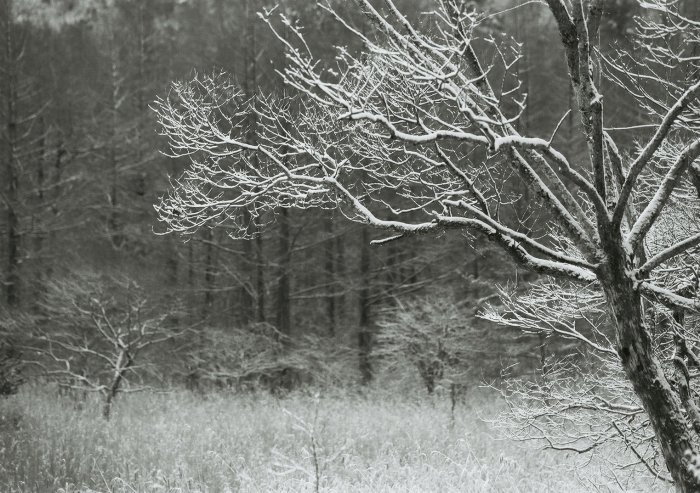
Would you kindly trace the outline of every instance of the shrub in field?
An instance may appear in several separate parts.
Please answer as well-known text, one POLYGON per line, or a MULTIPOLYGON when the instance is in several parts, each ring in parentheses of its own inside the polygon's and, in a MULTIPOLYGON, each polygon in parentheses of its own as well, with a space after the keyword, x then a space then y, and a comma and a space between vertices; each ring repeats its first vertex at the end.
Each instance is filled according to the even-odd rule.
POLYGON ((123 395, 119 411, 107 425, 93 413, 80 412, 40 386, 27 386, 16 396, 0 400, 0 440, 13 445, 0 447, 0 492, 44 492, 179 493, 271 491, 329 492, 459 492, 586 493, 594 490, 591 483, 609 485, 604 491, 669 492, 659 481, 640 476, 616 478, 581 456, 566 459, 563 455, 534 449, 526 453, 512 441, 494 440, 492 431, 478 418, 497 414, 503 406, 492 393, 479 388, 472 395, 472 405, 456 409, 454 429, 449 427, 447 402, 429 402, 389 389, 360 396, 353 393, 312 396, 305 392, 292 392, 282 401, 266 394, 234 395, 219 393, 204 399, 185 391, 123 395))
POLYGON ((322 385, 343 383, 348 377, 348 369, 354 365, 353 351, 338 346, 330 340, 309 335, 293 341, 269 324, 261 323, 242 328, 230 329, 208 328, 199 330, 186 359, 185 382, 189 389, 202 391, 211 388, 229 388, 239 391, 266 389, 274 392, 291 390, 307 384, 322 385))
POLYGON ((103 416, 109 419, 113 401, 119 393, 144 389, 141 377, 149 362, 148 350, 172 340, 182 334, 183 330, 176 330, 169 322, 167 312, 151 306, 143 289, 130 279, 121 280, 92 274, 76 274, 60 280, 49 283, 42 303, 43 315, 34 320, 29 344, 33 358, 32 362, 44 370, 44 375, 58 383, 61 387, 86 392, 99 393, 103 399, 103 416), (131 381, 138 376, 138 386, 131 381))
MULTIPOLYGON (((517 293, 506 288, 500 291, 499 307, 488 307, 481 316, 496 323, 543 335, 550 340, 558 340, 558 350, 552 354, 538 379, 511 378, 506 380, 500 391, 508 405, 494 420, 494 424, 514 440, 527 442, 540 439, 549 448, 577 453, 601 464, 607 469, 617 471, 618 476, 631 475, 638 477, 646 475, 670 483, 671 479, 664 470, 662 451, 650 425, 650 419, 624 374, 614 342, 614 326, 601 293, 595 290, 563 285, 547 278, 534 282, 526 293, 517 293)), ((670 373, 669 386, 687 400, 700 391, 696 377, 700 362, 693 352, 697 342, 698 319, 659 305, 648 304, 645 316, 646 322, 652 330, 650 343, 656 352, 663 356, 664 368, 670 373)))
POLYGON ((384 361, 386 365, 398 364, 407 360, 417 371, 428 393, 432 394, 437 387, 441 385, 454 391, 458 388, 487 379, 497 378, 500 374, 503 364, 514 363, 537 353, 536 340, 530 337, 516 337, 519 333, 507 330, 493 331, 482 321, 475 316, 473 310, 460 304, 449 295, 440 294, 400 302, 397 306, 385 309, 380 316, 375 356, 384 361))
POLYGON ((469 318, 451 303, 440 296, 415 302, 401 303, 396 307, 384 310, 380 319, 375 355, 387 362, 409 361, 416 369, 428 393, 432 394, 439 383, 444 379, 455 379, 462 380, 470 370, 469 359, 465 353, 470 351, 469 336, 469 318))

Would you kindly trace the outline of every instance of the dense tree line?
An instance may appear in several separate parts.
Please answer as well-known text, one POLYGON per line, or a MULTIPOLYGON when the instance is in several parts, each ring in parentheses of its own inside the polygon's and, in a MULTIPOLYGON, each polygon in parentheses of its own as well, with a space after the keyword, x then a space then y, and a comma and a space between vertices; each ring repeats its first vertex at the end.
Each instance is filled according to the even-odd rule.
MULTIPOLYGON (((244 239, 233 239, 225 226, 183 232, 182 238, 164 235, 152 206, 187 165, 188 158, 164 155, 166 141, 158 135, 152 104, 159 97, 167 97, 171 80, 207 79, 223 72, 242 90, 240 98, 265 104, 264 93, 282 102, 289 93, 276 73, 287 65, 280 42, 257 14, 274 8, 308 31, 322 32, 354 54, 362 50, 362 42, 314 3, 290 0, 268 5, 250 1, 63 1, 2 0, 0 131, 1 168, 0 241, 3 313, 27 313, 47 317, 50 285, 75 283, 76 272, 88 286, 96 273, 114 285, 133 280, 162 311, 172 312, 171 324, 196 328, 192 346, 210 346, 227 334, 267 324, 289 341, 307 344, 306 335, 326 336, 334 346, 356 349, 358 379, 368 382, 386 354, 386 337, 379 337, 382 347, 376 352, 377 335, 392 309, 407 313, 434 294, 436 283, 458 303, 469 327, 483 327, 473 315, 496 295, 495 284, 512 282, 516 289, 534 279, 533 274, 506 264, 496 248, 454 231, 435 239, 415 237, 379 245, 370 244, 381 237, 372 228, 347 222, 340 211, 286 207, 241 217, 250 230, 244 239)), ((522 42, 520 55, 510 68, 518 77, 526 108, 516 125, 524 133, 549 132, 561 113, 576 107, 575 94, 560 74, 566 73, 563 50, 550 42, 558 35, 556 23, 541 6, 513 0, 489 3, 472 2, 468 5, 487 11, 478 28, 481 38, 509 43, 522 42)), ((504 362, 491 358, 504 343, 533 366, 543 365, 549 352, 562 348, 554 336, 534 335, 504 340, 501 332, 469 357, 491 361, 492 371, 504 362)), ((597 41, 601 51, 626 44, 638 3, 620 0, 612 4, 597 41)), ((576 160, 585 158, 586 146, 573 110, 560 124, 556 137, 576 160)), ((351 2, 333 2, 339 13, 365 34, 377 29, 351 2)), ((310 48, 328 66, 335 64, 335 49, 320 36, 307 37, 310 48)), ((415 22, 422 23, 431 1, 405 0, 396 4, 415 22)), ((206 357, 200 352, 191 357, 189 377, 222 370, 202 369, 206 357)), ((642 120, 632 105, 622 105, 610 121, 642 120)), ((548 220, 545 216, 521 217, 524 231, 534 231, 548 220)), ((258 123, 252 113, 245 116, 249 142, 255 143, 258 123)), ((506 185, 513 195, 530 193, 515 179, 506 185)), ((495 42, 481 45, 487 58, 498 56, 495 42)), ((619 138, 628 145, 635 134, 623 131, 619 138)), ((402 336, 396 336, 397 346, 387 352, 399 355, 402 336)), ((279 26, 281 36, 293 36, 290 27, 279 26)), ((625 92, 610 86, 611 93, 625 99, 625 92)))
MULTIPOLYGON (((429 292, 434 278, 468 297, 479 298, 492 293, 480 279, 505 281, 514 271, 504 271, 476 245, 457 265, 450 261, 452 252, 470 248, 460 235, 449 235, 434 243, 419 239, 379 247, 369 245, 376 234, 367 228, 348 224, 337 212, 284 209, 270 228, 251 220, 252 240, 232 240, 225 229, 205 229, 185 237, 186 242, 164 235, 151 206, 169 185, 166 177, 179 175, 185 161, 160 154, 165 142, 156 134, 151 102, 166 93, 170 81, 227 71, 244 90, 247 99, 264 92, 283 96, 285 90, 275 72, 284 67, 285 59, 270 30, 258 19, 258 11, 274 7, 243 0, 234 2, 160 0, 156 2, 117 1, 43 2, 24 0, 3 0, 0 21, 2 56, 0 131, 2 201, 0 222, 2 270, 2 306, 7 310, 41 313, 47 284, 79 273, 128 276, 165 305, 176 307, 182 323, 234 328, 265 321, 293 339, 311 333, 330 336, 368 356, 376 330, 376 313, 402 296, 429 292)), ((351 35, 311 2, 287 1, 276 7, 307 28, 322 30, 354 51, 361 48, 351 35)), ((498 16, 491 29, 502 23, 546 22, 527 6, 520 17, 498 16)), ((338 7, 369 32, 373 27, 348 4, 338 7)), ((333 47, 316 39, 314 50, 327 56, 326 63, 333 63, 333 47)), ((531 50, 543 49, 543 35, 531 36, 531 50)), ((422 3, 405 1, 407 9, 420 17, 422 3)), ((363 379, 371 379, 371 364, 363 359, 363 379)), ((530 68, 532 86, 544 81, 530 68)), ((250 139, 255 139, 255 121, 251 121, 250 139)), ((541 97, 547 90, 543 88, 531 97, 541 97)))

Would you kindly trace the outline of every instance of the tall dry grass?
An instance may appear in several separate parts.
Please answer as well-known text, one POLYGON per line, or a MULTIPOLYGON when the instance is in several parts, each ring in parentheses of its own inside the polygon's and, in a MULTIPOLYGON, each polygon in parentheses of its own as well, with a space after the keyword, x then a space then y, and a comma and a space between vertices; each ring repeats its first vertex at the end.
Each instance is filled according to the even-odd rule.
MULTIPOLYGON (((604 471, 575 464, 576 457, 521 448, 519 444, 498 440, 481 418, 495 416, 500 403, 488 393, 473 392, 468 405, 459 406, 452 421, 448 399, 428 400, 408 395, 398 396, 377 392, 361 395, 341 394, 316 397, 302 392, 280 399, 264 394, 245 395, 217 394, 201 396, 184 391, 120 396, 111 422, 101 420, 98 401, 77 402, 46 387, 31 387, 0 401, 0 491, 4 493, 27 492, 187 492, 191 493, 297 491, 382 492, 562 492, 591 491, 594 483, 605 483, 610 490, 621 490, 604 471)), ((630 491, 666 491, 668 487, 650 483, 624 487, 630 491)))

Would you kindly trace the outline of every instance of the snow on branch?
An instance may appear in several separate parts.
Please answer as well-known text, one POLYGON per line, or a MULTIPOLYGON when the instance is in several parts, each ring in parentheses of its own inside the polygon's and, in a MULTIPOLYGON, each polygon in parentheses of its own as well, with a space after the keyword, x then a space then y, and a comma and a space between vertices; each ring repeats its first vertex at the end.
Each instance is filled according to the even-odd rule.
MULTIPOLYGON (((154 102, 162 133, 170 140, 168 154, 188 162, 182 175, 172 178, 172 187, 155 208, 167 231, 188 235, 204 227, 225 226, 232 237, 248 239, 273 219, 278 208, 338 208, 348 218, 389 231, 390 239, 454 229, 480 233, 506 250, 516 261, 534 271, 587 284, 596 281, 607 258, 605 246, 626 237, 626 255, 638 255, 628 272, 644 281, 644 290, 674 290, 656 271, 695 244, 663 233, 683 191, 686 174, 700 151, 698 143, 685 143, 682 150, 667 151, 684 138, 682 132, 693 129, 699 85, 662 80, 651 71, 643 77, 641 64, 636 65, 643 84, 624 76, 631 62, 629 52, 609 56, 591 48, 603 14, 600 1, 573 5, 557 0, 546 1, 560 31, 573 87, 588 146, 590 169, 581 166, 555 145, 553 137, 521 135, 515 125, 525 110, 525 99, 514 66, 520 58, 517 44, 505 37, 498 41, 480 34, 480 17, 453 0, 438 2, 419 29, 389 0, 382 9, 365 0, 357 0, 369 26, 358 28, 325 3, 321 7, 364 43, 360 54, 340 47, 333 63, 317 60, 299 25, 273 10, 260 14, 286 51, 286 65, 278 73, 292 93, 249 97, 223 74, 196 77, 190 82, 173 84, 170 94, 154 102), (599 56, 605 63, 605 76, 624 87, 643 109, 654 107, 658 122, 648 141, 635 153, 620 148, 602 125, 603 99, 593 74, 599 56), (671 97, 662 109, 646 84, 669 88, 671 97), (494 48, 492 57, 486 65, 479 58, 476 39, 494 48), (519 218, 532 216, 527 210, 546 216, 549 222, 535 225, 519 218), (563 234, 572 250, 564 250, 553 238, 563 234), (649 255, 639 247, 652 236, 649 255)), ((646 40, 645 56, 656 63, 689 61, 678 52, 655 49, 652 34, 662 28, 650 20, 638 20, 639 38, 646 40)), ((674 12, 672 31, 696 27, 674 12)))
POLYGON ((654 223, 658 218, 667 202, 677 186, 681 178, 687 171, 700 154, 700 139, 696 139, 682 151, 663 179, 658 185, 653 197, 641 213, 632 227, 627 239, 630 245, 631 251, 635 251, 654 223))
POLYGON ((100 393, 103 398, 103 417, 109 418, 114 398, 120 393, 137 391, 145 388, 140 379, 147 364, 147 359, 143 353, 152 348, 181 336, 187 329, 175 329, 168 321, 170 313, 156 313, 149 307, 143 292, 133 281, 101 278, 91 274, 77 274, 49 283, 41 305, 43 316, 23 322, 29 326, 24 329, 30 333, 29 346, 25 348, 30 358, 29 362, 42 368, 45 376, 66 388, 80 391, 100 393), (132 377, 138 377, 138 383, 132 381, 132 377))

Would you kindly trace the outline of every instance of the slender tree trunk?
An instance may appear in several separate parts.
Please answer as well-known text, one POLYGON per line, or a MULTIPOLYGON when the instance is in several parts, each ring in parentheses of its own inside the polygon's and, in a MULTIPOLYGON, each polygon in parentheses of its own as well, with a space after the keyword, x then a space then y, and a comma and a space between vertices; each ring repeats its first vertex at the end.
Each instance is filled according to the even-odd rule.
POLYGON ((16 157, 18 132, 17 125, 17 87, 18 75, 17 58, 15 52, 12 13, 12 0, 5 0, 2 5, 3 9, 5 36, 4 51, 5 65, 4 69, 5 125, 6 138, 5 149, 5 178, 7 185, 6 207, 7 233, 7 272, 4 280, 6 301, 9 306, 15 306, 19 304, 19 276, 20 240, 18 210, 19 184, 16 157))
MULTIPOLYGON (((46 234, 44 230, 44 223, 42 219, 45 208, 45 192, 47 149, 47 137, 48 133, 45 120, 42 117, 39 121, 39 130, 40 132, 37 144, 36 169, 35 180, 35 201, 32 208, 30 231, 33 237, 33 241, 31 247, 32 251, 27 255, 33 259, 33 267, 36 273, 32 282, 32 286, 28 291, 32 293, 33 298, 30 302, 32 303, 36 301, 45 284, 46 274, 44 267, 46 263, 43 259, 44 242, 46 234)), ((27 251, 29 247, 26 241, 25 248, 27 251)))
MULTIPOLYGON (((372 371, 370 359, 371 342, 369 326, 370 320, 370 308, 369 304, 370 294, 370 277, 371 261, 369 249, 370 235, 367 227, 362 225, 360 252, 360 285, 358 301, 359 307, 359 328, 358 335, 359 367, 362 383, 367 384, 372 380, 372 371)), ((364 36, 366 29, 364 15, 361 19, 361 31, 364 36)))
POLYGON ((102 415, 105 420, 109 420, 111 415, 111 409, 113 400, 116 394, 108 391, 106 395, 105 401, 103 405, 102 415))
POLYGON ((345 234, 338 234, 336 230, 335 247, 335 271, 336 279, 340 281, 338 289, 340 289, 336 297, 336 312, 337 322, 341 324, 344 322, 346 311, 345 302, 346 304, 346 299, 345 290, 339 286, 345 286, 344 280, 346 275, 345 254, 345 234))
MULTIPOLYGON (((242 300, 244 308, 243 317, 246 321, 254 319, 258 322, 264 322, 266 318, 265 313, 265 281, 264 258, 264 241, 257 223, 245 210, 244 222, 257 230, 258 234, 253 242, 247 240, 244 245, 244 253, 247 262, 250 262, 253 266, 249 277, 254 296, 250 292, 249 288, 242 291, 242 300)), ((256 49, 256 37, 255 26, 256 18, 255 7, 251 4, 251 0, 245 0, 244 6, 246 21, 246 29, 244 35, 244 66, 243 89, 247 98, 256 98, 257 76, 256 49)), ((250 112, 248 118, 248 129, 247 142, 253 145, 257 144, 257 118, 255 112, 250 112)), ((255 167, 257 164, 257 155, 253 155, 252 159, 255 167)))
MULTIPOLYGON (((172 305, 172 306, 176 306, 177 298, 176 290, 179 285, 179 273, 178 248, 174 238, 170 237, 166 239, 165 258, 165 265, 166 279, 168 284, 171 288, 168 293, 167 298, 172 305)), ((178 312, 175 312, 173 319, 173 323, 177 326, 180 322, 180 318, 178 312)))
POLYGON ((277 329, 283 334, 287 336, 291 336, 291 318, 290 285, 291 245, 289 219, 289 210, 283 207, 279 212, 279 267, 277 293, 276 321, 277 329))
POLYGON ((118 126, 118 114, 121 89, 120 85, 118 60, 116 48, 116 40, 113 32, 112 34, 110 49, 111 71, 111 84, 110 133, 111 131, 108 153, 108 157, 110 173, 110 184, 109 201, 110 209, 108 223, 111 243, 115 248, 119 248, 123 245, 123 240, 118 209, 119 205, 118 195, 119 191, 119 159, 117 154, 118 126))
POLYGON ((399 251, 396 246, 396 242, 390 242, 384 250, 386 254, 384 262, 385 264, 385 281, 386 285, 381 296, 385 298, 387 303, 393 304, 397 299, 394 297, 401 285, 401 278, 398 271, 399 269, 397 259, 399 255, 399 251))
POLYGON ((126 352, 121 352, 117 361, 117 367, 115 370, 114 377, 110 386, 107 390, 103 407, 102 413, 104 420, 109 420, 111 416, 111 410, 113 402, 117 394, 120 390, 123 379, 125 374, 131 365, 131 357, 126 354, 126 352))
POLYGON ((514 16, 516 39, 520 40, 524 40, 522 51, 522 58, 518 65, 518 78, 521 82, 521 86, 522 90, 525 94, 525 108, 522 116, 518 121, 518 129, 522 134, 527 134, 530 128, 530 107, 531 97, 529 71, 530 67, 529 63, 530 59, 529 52, 529 42, 526 35, 532 30, 528 24, 527 11, 523 7, 514 9, 513 14, 514 16), (522 29, 523 23, 526 28, 522 29))
POLYGON ((265 307, 265 282, 264 245, 261 231, 255 238, 255 267, 256 271, 255 280, 256 291, 256 322, 265 322, 266 318, 265 307))
POLYGON ((544 333, 540 332, 538 335, 538 345, 540 364, 540 373, 543 379, 546 380, 548 371, 547 362, 547 339, 544 333))
POLYGON ((111 411, 113 402, 119 390, 119 389, 123 375, 120 373, 113 382, 112 386, 108 389, 102 411, 102 415, 105 420, 109 420, 111 416, 111 411))
MULTIPOLYGON (((196 284, 194 272, 195 271, 194 258, 195 254, 194 249, 194 242, 190 240, 187 244, 187 283, 189 294, 190 299, 196 299, 196 284)), ((189 317, 193 323, 198 315, 196 311, 190 308, 189 313, 189 317)))
POLYGON ((453 429, 455 422, 455 412, 457 401, 457 385, 453 381, 450 385, 450 428, 453 429))
POLYGON ((207 229, 204 236, 206 241, 205 246, 204 288, 204 304, 203 308, 204 316, 211 315, 211 309, 213 304, 214 282, 214 256, 213 247, 214 235, 212 229, 207 229))
MULTIPOLYGON (((61 195, 60 184, 62 178, 63 168, 63 158, 66 156, 67 152, 64 147, 63 141, 59 140, 56 145, 55 156, 53 167, 52 186, 54 189, 52 196, 51 207, 52 216, 53 220, 57 220, 60 213, 59 203, 61 195)), ((48 243, 55 246, 58 239, 58 234, 53 228, 49 228, 48 239, 48 243)), ((46 269, 46 274, 47 278, 51 278, 53 271, 53 262, 48 262, 46 269)))
POLYGON ((179 276, 178 246, 174 238, 168 237, 167 242, 166 255, 165 262, 166 266, 167 280, 170 286, 173 287, 178 286, 179 276))
POLYGON ((359 328, 358 335, 359 367, 363 384, 368 384, 372 379, 372 370, 370 358, 372 342, 370 324, 370 278, 371 262, 369 248, 370 239, 367 227, 363 227, 361 235, 360 268, 360 284, 358 301, 359 305, 359 328))
MULTIPOLYGON (((239 292, 238 299, 240 310, 239 317, 242 324, 245 325, 249 324, 254 318, 254 309, 256 301, 252 295, 252 285, 254 280, 252 264, 253 264, 253 246, 252 241, 246 240, 242 240, 243 254, 243 262, 244 274, 239 292)), ((243 221, 247 224, 252 220, 246 209, 244 212, 244 217, 243 221)))
MULTIPOLYGON (((9 306, 15 306, 19 304, 19 270, 20 248, 19 219, 17 214, 18 184, 18 180, 11 142, 8 146, 8 150, 6 158, 6 176, 8 177, 7 210, 7 275, 5 280, 6 288, 6 301, 9 306)), ((14 121, 8 125, 8 132, 10 135, 14 133, 14 121)))
POLYGON ((147 35, 145 10, 148 2, 137 2, 138 18, 137 34, 138 38, 137 74, 138 82, 136 89, 137 123, 136 127, 137 145, 137 162, 141 162, 143 146, 143 134, 145 118, 148 111, 148 104, 146 98, 146 90, 149 84, 147 80, 147 69, 150 61, 148 55, 148 41, 149 35, 147 35))
POLYGON ((328 321, 328 331, 330 336, 334 336, 336 332, 336 301, 337 295, 335 292, 336 288, 335 283, 335 265, 336 263, 334 229, 333 218, 330 214, 324 222, 325 227, 326 239, 324 246, 325 252, 325 275, 328 294, 326 298, 326 310, 328 321))

